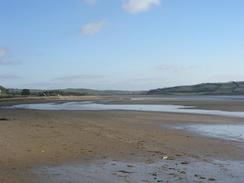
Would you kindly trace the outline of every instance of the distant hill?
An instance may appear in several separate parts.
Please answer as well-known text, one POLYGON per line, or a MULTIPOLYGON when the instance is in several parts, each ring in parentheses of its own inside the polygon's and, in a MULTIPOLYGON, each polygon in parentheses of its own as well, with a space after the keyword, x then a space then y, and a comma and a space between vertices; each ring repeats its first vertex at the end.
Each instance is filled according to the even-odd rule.
MULTIPOLYGON (((55 96, 60 95, 67 96, 71 95, 75 96, 86 95, 136 95, 145 94, 148 92, 146 91, 132 91, 114 90, 102 90, 84 89, 69 88, 67 89, 62 89, 48 90, 30 89, 31 96, 32 95, 45 96, 55 96)), ((8 89, 8 94, 13 95, 21 95, 22 89, 8 89)))
MULTIPOLYGON (((180 86, 164 88, 155 89, 147 91, 134 91, 112 90, 106 90, 80 89, 70 88, 66 89, 44 90, 38 90, 30 89, 30 95, 35 96, 56 96, 60 95, 67 96, 71 95, 75 96, 88 95, 244 95, 244 82, 227 82, 225 83, 205 83, 194 85, 184 86, 180 86)), ((0 96, 18 96, 22 95, 22 89, 6 89, 0 85, 0 96)))
POLYGON ((61 92, 64 95, 95 95, 128 95, 145 94, 148 92, 146 91, 132 91, 116 90, 102 90, 86 89, 81 89, 69 88, 67 89, 51 90, 49 90, 50 92, 55 91, 53 92, 57 91, 61 92))
POLYGON ((244 95, 244 82, 227 82, 225 83, 204 83, 195 85, 185 86, 181 86, 165 88, 162 88, 150 90, 146 93, 149 95, 157 95, 161 94, 172 95, 244 95))

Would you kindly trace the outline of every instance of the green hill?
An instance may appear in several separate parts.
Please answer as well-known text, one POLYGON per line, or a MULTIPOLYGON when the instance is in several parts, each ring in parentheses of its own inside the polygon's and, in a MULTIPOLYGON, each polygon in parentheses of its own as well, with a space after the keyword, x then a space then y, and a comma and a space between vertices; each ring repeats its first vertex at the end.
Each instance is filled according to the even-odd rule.
POLYGON ((148 91, 147 94, 150 95, 166 94, 167 95, 244 95, 244 82, 229 82, 225 83, 204 83, 195 85, 185 86, 181 86, 165 88, 161 88, 148 91))

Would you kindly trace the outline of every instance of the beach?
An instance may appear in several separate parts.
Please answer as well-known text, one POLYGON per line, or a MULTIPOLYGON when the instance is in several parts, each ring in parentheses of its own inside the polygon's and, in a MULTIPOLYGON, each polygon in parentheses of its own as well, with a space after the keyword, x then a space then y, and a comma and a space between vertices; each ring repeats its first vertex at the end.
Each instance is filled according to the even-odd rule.
MULTIPOLYGON (((79 183, 94 182, 108 182, 108 177, 111 182, 213 182, 222 182, 226 180, 237 182, 243 180, 242 169, 244 158, 244 145, 242 141, 236 141, 206 136, 173 127, 181 125, 196 124, 240 124, 244 122, 243 118, 212 115, 143 111, 121 110, 82 111, 76 110, 69 111, 65 110, 41 110, 0 108, 0 141, 1 145, 0 152, 0 183, 32 183, 75 182, 79 183), (149 169, 141 169, 148 166, 149 169), (69 177, 67 180, 61 177, 69 177)), ((118 104, 122 103, 133 104, 172 104, 188 106, 194 106, 200 109, 214 109, 230 111, 244 111, 244 100, 200 100, 169 98, 157 100, 152 99, 130 100, 130 97, 123 97, 114 96, 110 97, 83 97, 78 99, 82 101, 96 101, 108 104, 118 104)), ((1 102, 2 106, 24 103, 40 103, 43 99, 29 99, 27 100, 6 100, 1 102)), ((77 98, 46 99, 45 101, 77 101, 77 98)))

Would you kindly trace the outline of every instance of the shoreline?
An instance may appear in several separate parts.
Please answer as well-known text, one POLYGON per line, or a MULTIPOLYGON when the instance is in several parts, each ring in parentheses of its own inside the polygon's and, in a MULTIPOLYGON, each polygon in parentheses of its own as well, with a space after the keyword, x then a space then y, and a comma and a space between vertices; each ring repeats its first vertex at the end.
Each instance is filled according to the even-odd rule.
MULTIPOLYGON (((229 98, 223 98, 223 100, 212 100, 211 98, 204 100, 198 99, 196 98, 193 100, 187 96, 168 96, 156 97, 157 100, 153 99, 155 97, 149 96, 145 96, 141 99, 141 96, 127 95, 119 96, 116 95, 112 96, 65 96, 43 97, 29 97, 7 98, 0 98, 0 106, 12 105, 19 104, 40 103, 57 102, 63 102, 86 101, 91 101, 103 104, 154 104, 175 105, 179 105, 192 107, 193 105, 195 109, 217 110, 232 111, 237 111, 244 112, 244 100, 238 100, 229 98), (133 100, 135 97, 140 99, 141 100, 137 100, 133 100)), ((193 96, 196 97, 198 96, 193 96)))

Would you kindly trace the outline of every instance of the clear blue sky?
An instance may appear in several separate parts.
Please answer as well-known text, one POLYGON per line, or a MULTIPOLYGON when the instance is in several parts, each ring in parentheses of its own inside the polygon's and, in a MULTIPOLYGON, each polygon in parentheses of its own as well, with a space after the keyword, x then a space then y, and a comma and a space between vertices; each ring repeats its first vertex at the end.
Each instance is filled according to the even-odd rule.
POLYGON ((137 90, 198 83, 205 82, 244 80, 244 0, 239 0, 0 0, 0 84, 7 87, 30 88, 84 88, 137 90))

